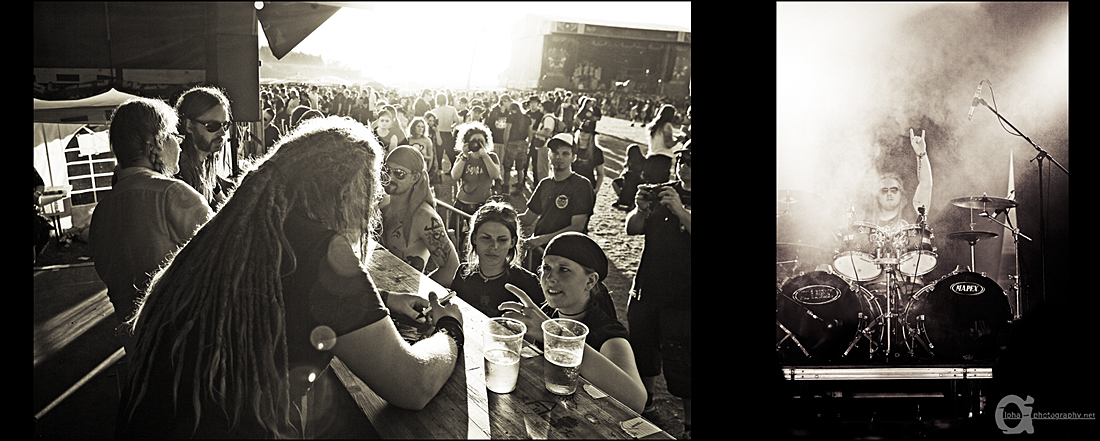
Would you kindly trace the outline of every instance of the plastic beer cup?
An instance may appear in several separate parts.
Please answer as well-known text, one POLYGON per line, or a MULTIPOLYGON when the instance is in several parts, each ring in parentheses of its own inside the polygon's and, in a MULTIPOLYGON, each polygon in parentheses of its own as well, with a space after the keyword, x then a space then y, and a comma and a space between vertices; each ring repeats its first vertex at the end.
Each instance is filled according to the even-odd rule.
POLYGON ((544 341, 544 379, 546 390, 558 395, 570 395, 575 392, 578 380, 578 373, 585 346, 585 339, 589 331, 586 325, 578 321, 567 319, 550 319, 542 323, 544 341))
POLYGON ((487 390, 497 393, 509 393, 514 390, 518 380, 519 370, 520 352, 526 327, 523 323, 517 320, 503 317, 497 317, 487 320, 484 336, 484 345, 483 349, 487 390))

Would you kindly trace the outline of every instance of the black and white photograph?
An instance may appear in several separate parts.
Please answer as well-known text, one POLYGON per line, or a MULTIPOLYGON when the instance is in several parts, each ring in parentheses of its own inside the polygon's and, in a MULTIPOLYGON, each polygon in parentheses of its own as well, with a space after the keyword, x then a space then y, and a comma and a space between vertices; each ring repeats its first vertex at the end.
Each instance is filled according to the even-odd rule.
POLYGON ((34 2, 32 6, 34 78, 34 439, 273 438, 406 439, 692 439, 691 279, 691 2, 265 2, 34 2))
POLYGON ((776 355, 781 437, 868 439, 968 439, 1021 434, 1060 438, 1095 425, 1094 378, 1063 371, 1069 366, 1085 362, 1094 297, 1080 283, 1088 270, 1081 252, 1070 253, 1069 44, 1069 2, 857 3, 780 2, 776 4, 776 355))

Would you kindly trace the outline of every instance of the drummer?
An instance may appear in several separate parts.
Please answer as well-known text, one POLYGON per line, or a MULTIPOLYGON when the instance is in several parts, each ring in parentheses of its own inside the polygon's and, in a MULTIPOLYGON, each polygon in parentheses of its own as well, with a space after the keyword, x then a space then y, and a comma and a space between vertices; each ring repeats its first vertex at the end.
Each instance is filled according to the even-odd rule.
POLYGON ((911 144, 917 156, 918 170, 918 182, 910 204, 903 204, 906 194, 904 183, 896 172, 887 172, 879 174, 878 185, 874 192, 875 202, 870 210, 857 219, 890 229, 897 229, 906 225, 918 223, 918 208, 925 207, 925 215, 931 199, 932 179, 930 163, 927 154, 924 129, 918 137, 910 128, 910 136, 911 144))
MULTIPOLYGON (((918 137, 911 127, 910 132, 911 145, 917 157, 918 173, 918 182, 910 204, 904 203, 907 195, 904 183, 899 174, 892 172, 880 173, 877 181, 878 185, 874 192, 875 201, 868 210, 855 218, 890 230, 897 230, 905 226, 919 223, 919 209, 924 208, 926 217, 931 198, 932 176, 930 162, 928 157, 924 129, 918 137)), ((887 276, 884 271, 882 276, 867 284, 881 284, 887 276)), ((905 277, 906 281, 920 284, 919 278, 905 277)))

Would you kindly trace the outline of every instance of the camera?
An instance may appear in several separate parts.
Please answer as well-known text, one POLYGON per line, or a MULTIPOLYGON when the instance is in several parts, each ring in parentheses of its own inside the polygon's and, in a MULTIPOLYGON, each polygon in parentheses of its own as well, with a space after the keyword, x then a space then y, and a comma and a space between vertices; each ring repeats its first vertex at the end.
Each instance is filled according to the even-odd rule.
POLYGON ((650 193, 639 193, 644 201, 653 202, 658 201, 658 194, 666 188, 673 188, 673 182, 666 182, 668 183, 648 184, 639 184, 637 188, 640 191, 647 191, 650 193))
POLYGON ((467 143, 470 152, 477 152, 483 147, 483 143, 477 140, 474 140, 467 143))

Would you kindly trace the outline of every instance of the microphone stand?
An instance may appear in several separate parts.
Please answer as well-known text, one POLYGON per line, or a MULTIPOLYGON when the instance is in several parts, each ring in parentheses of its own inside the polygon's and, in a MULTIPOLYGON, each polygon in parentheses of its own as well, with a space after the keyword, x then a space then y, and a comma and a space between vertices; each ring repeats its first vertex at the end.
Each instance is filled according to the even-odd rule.
POLYGON ((1068 170, 1059 163, 1042 148, 1021 132, 1006 119, 994 109, 983 99, 979 98, 978 102, 987 108, 992 112, 1002 121, 1006 123, 1030 144, 1035 148, 1038 153, 1036 157, 1028 162, 1038 160, 1039 193, 1040 223, 1040 244, 1042 291, 1042 297, 1044 301, 1046 293, 1045 286, 1045 206, 1043 202, 1043 176, 1042 172, 1043 168, 1043 159, 1048 159, 1056 165, 1067 175, 1069 174, 1068 170))

